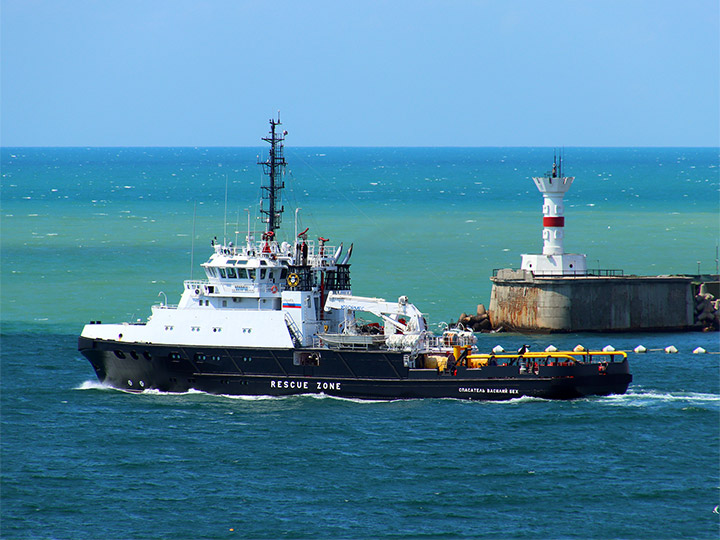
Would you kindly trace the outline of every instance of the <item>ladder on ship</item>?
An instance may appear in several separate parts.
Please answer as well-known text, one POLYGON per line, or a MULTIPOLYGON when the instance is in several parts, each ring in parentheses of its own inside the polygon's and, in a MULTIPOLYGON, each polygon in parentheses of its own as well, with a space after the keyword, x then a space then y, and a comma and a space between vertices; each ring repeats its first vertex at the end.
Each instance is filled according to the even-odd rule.
POLYGON ((285 321, 288 328, 295 342, 296 346, 301 346, 303 342, 303 337, 302 333, 295 322, 293 318, 287 313, 285 313, 285 321))

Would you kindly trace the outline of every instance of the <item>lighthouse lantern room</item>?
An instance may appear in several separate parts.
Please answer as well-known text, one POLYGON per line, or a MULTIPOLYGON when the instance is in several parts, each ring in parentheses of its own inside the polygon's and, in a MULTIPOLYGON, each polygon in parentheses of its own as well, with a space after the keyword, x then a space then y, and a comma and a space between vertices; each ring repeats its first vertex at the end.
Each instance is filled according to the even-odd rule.
POLYGON ((534 177, 533 179, 538 189, 543 195, 543 254, 523 254, 521 269, 529 271, 536 275, 587 275, 586 255, 582 254, 565 254, 563 245, 564 235, 564 211, 563 202, 564 196, 572 184, 574 177, 563 177, 562 172, 562 158, 554 160, 552 170, 542 177, 534 177))

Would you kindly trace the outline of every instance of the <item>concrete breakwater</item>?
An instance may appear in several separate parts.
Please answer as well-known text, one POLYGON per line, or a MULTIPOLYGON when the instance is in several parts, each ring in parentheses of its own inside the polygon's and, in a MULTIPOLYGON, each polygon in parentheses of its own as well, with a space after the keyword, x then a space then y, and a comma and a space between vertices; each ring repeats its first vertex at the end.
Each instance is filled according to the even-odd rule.
POLYGON ((532 272, 504 269, 492 278, 493 285, 491 295, 490 308, 493 324, 517 330, 555 332, 592 331, 675 330, 686 330, 694 325, 692 279, 681 276, 658 276, 654 277, 620 276, 599 277, 595 276, 535 276, 532 272))
POLYGON ((708 291, 712 286, 702 286, 690 276, 594 276, 590 275, 538 276, 527 270, 502 269, 494 276, 489 309, 479 304, 476 315, 470 316, 463 313, 458 321, 473 331, 507 330, 529 332, 573 332, 584 331, 597 332, 711 330, 720 328, 720 302, 708 291))

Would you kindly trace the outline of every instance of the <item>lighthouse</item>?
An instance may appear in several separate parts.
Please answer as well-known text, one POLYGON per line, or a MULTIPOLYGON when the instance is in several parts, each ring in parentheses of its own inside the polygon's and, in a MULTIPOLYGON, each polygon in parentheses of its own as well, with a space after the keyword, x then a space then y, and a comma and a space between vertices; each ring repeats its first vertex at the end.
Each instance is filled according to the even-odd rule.
POLYGON ((525 332, 553 332, 669 330, 688 329, 694 324, 694 294, 690 278, 685 276, 625 276, 621 270, 600 270, 588 272, 585 254, 567 254, 564 249, 564 236, 565 224, 563 200, 575 178, 563 175, 561 159, 555 159, 551 171, 532 180, 543 196, 543 248, 540 254, 523 254, 521 269, 502 268, 493 273, 491 298, 488 310, 493 328, 503 328, 525 332))
POLYGON ((564 210, 563 201, 565 194, 571 186, 575 177, 565 177, 562 173, 562 158, 554 158, 552 171, 541 177, 532 177, 537 189, 543 194, 543 249, 542 254, 523 254, 521 268, 539 276, 546 275, 560 276, 587 275, 586 255, 582 254, 565 254, 564 249, 564 210))

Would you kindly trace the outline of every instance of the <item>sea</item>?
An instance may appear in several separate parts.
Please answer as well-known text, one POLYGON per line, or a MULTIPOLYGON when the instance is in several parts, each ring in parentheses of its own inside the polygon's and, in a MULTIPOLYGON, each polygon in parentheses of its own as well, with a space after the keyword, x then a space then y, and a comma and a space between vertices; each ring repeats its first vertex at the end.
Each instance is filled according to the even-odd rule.
MULTIPOLYGON (((1 148, 0 274, 0 537, 37 539, 364 538, 715 539, 720 535, 720 346, 719 333, 478 334, 478 348, 532 349, 612 346, 627 351, 634 380, 625 395, 562 401, 523 398, 502 402, 473 402, 445 399, 369 402, 310 395, 283 398, 215 396, 197 392, 131 394, 102 386, 76 347, 84 323, 145 320, 153 303, 178 301, 184 279, 200 278, 214 238, 242 243, 249 231, 261 231, 262 162, 269 150, 258 148, 1 148), (649 352, 632 352, 640 344, 649 352)), ((521 254, 542 252, 542 198, 531 180, 552 168, 553 148, 295 148, 287 139, 280 239, 291 239, 297 230, 352 248, 352 285, 354 294, 390 299, 406 294, 436 330, 489 302, 493 269, 519 267, 521 254)), ((717 274, 720 236, 720 172, 718 148, 570 148, 562 149, 564 173, 576 178, 565 199, 565 249, 587 255, 589 269, 613 269, 636 275, 717 274)))

